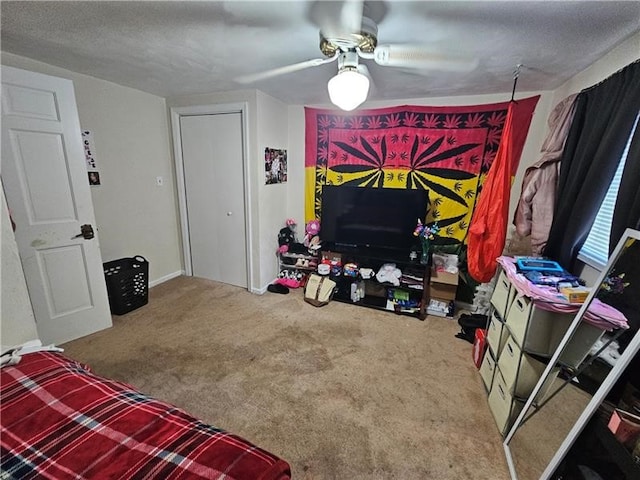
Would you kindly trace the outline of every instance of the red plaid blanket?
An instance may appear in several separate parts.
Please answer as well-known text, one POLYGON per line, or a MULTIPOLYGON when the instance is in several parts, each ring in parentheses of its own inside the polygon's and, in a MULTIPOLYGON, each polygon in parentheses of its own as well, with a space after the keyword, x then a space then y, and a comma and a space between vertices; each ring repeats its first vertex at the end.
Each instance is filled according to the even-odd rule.
POLYGON ((18 365, 2 368, 0 396, 0 477, 9 479, 48 478, 57 480, 94 478, 107 479, 192 479, 197 478, 239 480, 281 480, 290 478, 290 467, 286 462, 239 437, 205 424, 178 408, 145 396, 128 385, 96 376, 81 364, 56 353, 41 352, 26 355, 18 365))

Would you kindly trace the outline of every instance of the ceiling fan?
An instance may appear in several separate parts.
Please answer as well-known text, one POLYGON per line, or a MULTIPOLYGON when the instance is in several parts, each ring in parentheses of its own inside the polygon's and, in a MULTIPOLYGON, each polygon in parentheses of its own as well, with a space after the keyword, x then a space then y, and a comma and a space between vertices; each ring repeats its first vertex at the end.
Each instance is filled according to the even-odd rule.
POLYGON ((309 60, 253 74, 246 75, 236 78, 237 83, 247 84, 337 61, 338 65, 338 74, 330 79, 328 85, 330 99, 335 105, 344 110, 353 110, 366 100, 371 82, 371 76, 365 64, 360 63, 360 59, 373 60, 377 65, 402 68, 420 73, 435 70, 466 72, 473 70, 477 65, 477 60, 444 52, 437 53, 423 44, 378 44, 378 23, 371 18, 377 16, 380 21, 380 1, 374 8, 372 3, 361 0, 345 0, 341 2, 331 2, 319 1, 312 4, 312 16, 320 28, 320 50, 324 57, 309 60), (377 7, 377 15, 367 15, 371 6, 375 14, 377 7))

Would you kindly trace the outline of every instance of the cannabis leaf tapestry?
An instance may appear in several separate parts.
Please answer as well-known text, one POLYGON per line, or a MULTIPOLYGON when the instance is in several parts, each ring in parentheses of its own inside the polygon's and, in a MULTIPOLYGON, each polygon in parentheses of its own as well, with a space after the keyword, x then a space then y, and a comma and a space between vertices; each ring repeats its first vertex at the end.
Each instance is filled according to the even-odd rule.
MULTIPOLYGON (((305 220, 320 218, 322 186, 326 184, 379 188, 429 189, 431 206, 427 222, 437 221, 440 228, 439 236, 447 243, 461 243, 465 241, 469 224, 481 187, 498 150, 509 102, 495 104, 445 107, 407 106, 349 112, 309 108, 305 108, 306 143, 305 148, 305 220)), ((536 96, 518 101, 522 116, 514 119, 514 151, 511 173, 515 175, 533 111, 540 97, 536 96)))

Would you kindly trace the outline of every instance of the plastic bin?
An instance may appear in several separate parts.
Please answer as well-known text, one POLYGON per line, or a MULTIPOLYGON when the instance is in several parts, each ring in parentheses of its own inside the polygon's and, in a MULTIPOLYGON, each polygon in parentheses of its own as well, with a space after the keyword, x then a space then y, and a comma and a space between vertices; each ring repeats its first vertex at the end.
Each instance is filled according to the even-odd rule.
POLYGON ((104 263, 103 265, 110 307, 112 314, 118 315, 122 315, 140 307, 148 303, 148 262, 143 256, 137 256, 130 258, 124 258, 104 263))

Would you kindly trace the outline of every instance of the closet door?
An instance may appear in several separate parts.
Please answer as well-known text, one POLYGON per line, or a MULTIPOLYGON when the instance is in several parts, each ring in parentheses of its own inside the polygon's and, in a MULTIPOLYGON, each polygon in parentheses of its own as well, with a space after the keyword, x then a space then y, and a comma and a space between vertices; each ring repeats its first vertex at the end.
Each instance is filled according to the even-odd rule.
POLYGON ((247 288, 247 274, 243 157, 242 114, 238 112, 217 114, 180 116, 181 137, 191 263, 193 275, 247 288))

